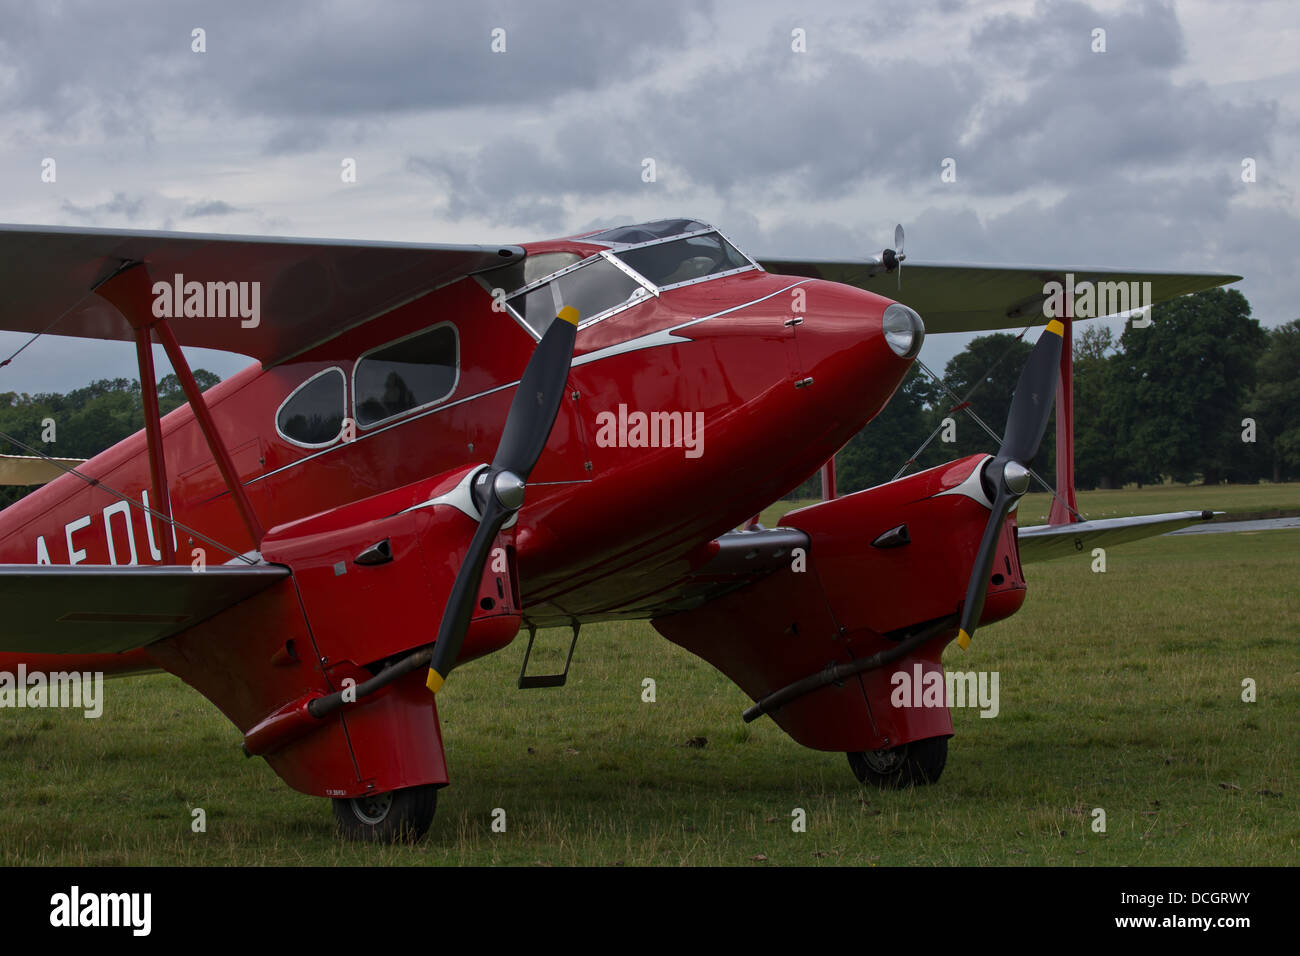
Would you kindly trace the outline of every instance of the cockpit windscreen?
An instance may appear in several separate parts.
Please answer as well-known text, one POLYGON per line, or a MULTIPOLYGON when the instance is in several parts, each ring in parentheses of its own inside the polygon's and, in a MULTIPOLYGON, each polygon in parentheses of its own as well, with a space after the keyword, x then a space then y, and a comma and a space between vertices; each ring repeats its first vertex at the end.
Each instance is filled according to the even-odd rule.
POLYGON ((749 267, 752 263, 715 231, 686 238, 658 243, 614 252, 617 257, 655 286, 663 288, 749 267))
POLYGON ((511 297, 506 302, 540 338, 561 307, 572 306, 578 310, 583 323, 648 293, 634 278, 603 258, 597 258, 528 291, 511 297))

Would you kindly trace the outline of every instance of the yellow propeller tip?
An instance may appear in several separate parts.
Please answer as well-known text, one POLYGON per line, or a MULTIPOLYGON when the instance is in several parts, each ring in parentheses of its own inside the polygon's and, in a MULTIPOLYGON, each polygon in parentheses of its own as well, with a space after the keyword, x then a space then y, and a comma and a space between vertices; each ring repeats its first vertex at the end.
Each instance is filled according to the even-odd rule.
POLYGON ((579 321, 579 311, 575 308, 570 306, 566 306, 561 308, 557 314, 558 318, 576 327, 579 321))
POLYGON ((1064 331, 1064 325, 1060 320, 1054 319, 1046 325, 1046 331, 1057 335, 1063 337, 1064 331))
POLYGON ((445 682, 445 678, 430 668, 427 680, 426 685, 430 692, 435 694, 441 689, 445 682))
POLYGON ((960 629, 957 641, 960 647, 964 650, 968 648, 971 641, 971 637, 964 629, 960 629))

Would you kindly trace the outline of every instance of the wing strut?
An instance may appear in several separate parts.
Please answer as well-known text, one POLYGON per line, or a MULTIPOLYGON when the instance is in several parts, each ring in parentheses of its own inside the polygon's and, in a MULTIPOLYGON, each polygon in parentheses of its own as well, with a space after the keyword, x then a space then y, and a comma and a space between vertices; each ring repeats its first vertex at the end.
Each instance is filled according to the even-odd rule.
POLYGON ((1072 306, 1069 296, 1064 296, 1063 315, 1059 316, 1064 328, 1056 402, 1056 489, 1051 506, 1048 524, 1059 525, 1080 521, 1076 497, 1074 477, 1074 405, 1073 401, 1072 306))
POLYGON ((822 495, 823 501, 832 500, 837 497, 837 491, 835 461, 834 455, 822 465, 820 472, 822 495))
POLYGON ((160 510, 170 514, 162 449, 161 430, 152 365, 150 334, 155 331, 168 357, 235 505, 255 547, 259 546, 265 533, 238 478, 238 474, 185 357, 166 319, 153 316, 152 283, 144 262, 129 262, 95 288, 95 293, 116 308, 136 332, 137 349, 140 360, 151 474, 160 510), (146 355, 149 387, 145 388, 146 374, 146 355))
MULTIPOLYGON (((160 422, 160 415, 149 327, 138 326, 135 330, 137 352, 146 437, 150 467, 152 491, 156 509, 164 516, 163 527, 158 531, 163 564, 170 565, 175 563, 175 551, 171 521, 170 499, 166 471, 160 422)), ((150 523, 154 520, 152 515, 146 514, 145 521, 150 523)))

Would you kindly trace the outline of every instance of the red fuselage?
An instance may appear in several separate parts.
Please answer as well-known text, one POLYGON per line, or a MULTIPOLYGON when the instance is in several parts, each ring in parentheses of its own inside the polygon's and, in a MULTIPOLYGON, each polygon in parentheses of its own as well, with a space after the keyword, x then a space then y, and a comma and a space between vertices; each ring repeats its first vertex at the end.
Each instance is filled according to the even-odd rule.
MULTIPOLYGON (((567 396, 529 486, 515 535, 525 622, 538 626, 644 616, 681 575, 700 546, 754 514, 811 474, 885 405, 911 364, 888 347, 880 324, 888 299, 838 283, 773 275, 754 269, 672 289, 579 329, 567 396), (694 450, 627 439, 611 443, 600 422, 636 414, 692 414, 702 425, 694 450)), ((499 309, 482 281, 466 278, 426 294, 271 369, 252 366, 206 392, 206 400, 260 523, 268 529, 463 466, 492 460, 515 388, 537 340, 511 313, 499 309), (295 445, 276 430, 276 411, 299 386, 327 368, 341 369, 353 418, 353 365, 367 351, 443 322, 455 325, 460 373, 449 396, 317 449, 295 445)), ((117 564, 161 562, 161 525, 102 489, 66 474, 0 514, 0 563, 117 564)), ((166 464, 174 519, 229 549, 229 554, 177 530, 177 561, 189 564, 199 547, 210 565, 255 549, 188 405, 162 419, 166 464)), ((93 458, 78 470, 140 503, 151 485, 143 431, 93 458)), ((61 664, 119 671, 151 666, 142 652, 61 664)), ((600 247, 563 239, 527 246, 530 255, 563 251, 588 256, 600 247)), ((0 655, 0 668, 21 656, 0 655)))

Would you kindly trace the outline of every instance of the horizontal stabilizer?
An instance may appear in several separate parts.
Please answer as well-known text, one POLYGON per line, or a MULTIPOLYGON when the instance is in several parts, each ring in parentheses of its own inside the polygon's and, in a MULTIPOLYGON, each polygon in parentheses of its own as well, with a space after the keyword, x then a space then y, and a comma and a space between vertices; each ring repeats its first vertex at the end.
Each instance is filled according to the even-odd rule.
POLYGON ((1022 563, 1049 560, 1090 550, 1095 547, 1110 547, 1169 532, 1195 523, 1212 520, 1216 513, 1209 511, 1185 511, 1169 513, 1093 520, 1068 524, 1019 527, 1018 532, 1018 544, 1022 563))
POLYGON ((218 565, 197 572, 190 566, 0 565, 0 604, 4 609, 4 623, 0 627, 0 652, 52 654, 118 653, 140 648, 179 633, 270 586, 290 574, 286 567, 263 565, 218 565))

